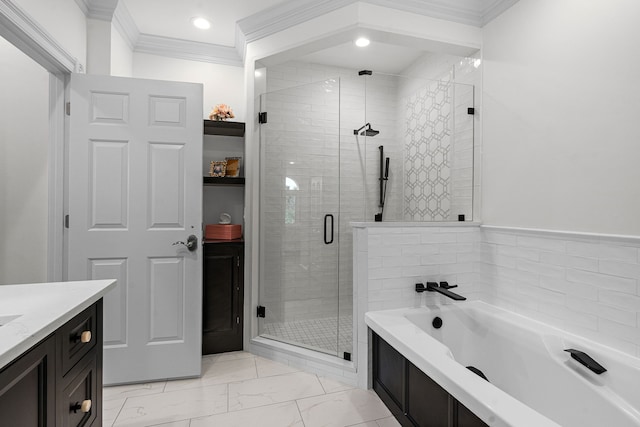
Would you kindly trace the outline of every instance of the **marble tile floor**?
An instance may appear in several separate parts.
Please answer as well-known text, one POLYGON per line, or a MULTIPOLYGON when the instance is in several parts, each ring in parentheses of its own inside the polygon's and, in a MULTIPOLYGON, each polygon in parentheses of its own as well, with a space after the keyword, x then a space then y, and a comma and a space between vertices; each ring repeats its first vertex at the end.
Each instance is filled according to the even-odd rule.
POLYGON ((233 352, 203 357, 203 376, 197 379, 166 381, 104 388, 103 423, 104 427, 137 426, 188 427, 250 427, 254 426, 269 427, 393 427, 400 426, 373 391, 357 389, 334 380, 305 372, 282 363, 276 362, 245 352, 233 352))

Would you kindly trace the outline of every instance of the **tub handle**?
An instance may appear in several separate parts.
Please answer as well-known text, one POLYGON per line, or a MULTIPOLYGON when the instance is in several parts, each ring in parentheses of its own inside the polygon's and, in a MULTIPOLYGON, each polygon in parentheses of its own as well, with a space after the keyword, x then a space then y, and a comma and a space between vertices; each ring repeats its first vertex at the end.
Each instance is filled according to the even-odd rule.
POLYGON ((452 289, 458 287, 458 285, 449 285, 448 282, 444 281, 441 281, 440 283, 440 287, 446 289, 452 289))
POLYGON ((589 369, 593 372, 599 375, 607 371, 604 367, 597 362, 587 354, 581 351, 574 349, 565 349, 563 350, 570 353, 572 358, 580 363, 589 369))

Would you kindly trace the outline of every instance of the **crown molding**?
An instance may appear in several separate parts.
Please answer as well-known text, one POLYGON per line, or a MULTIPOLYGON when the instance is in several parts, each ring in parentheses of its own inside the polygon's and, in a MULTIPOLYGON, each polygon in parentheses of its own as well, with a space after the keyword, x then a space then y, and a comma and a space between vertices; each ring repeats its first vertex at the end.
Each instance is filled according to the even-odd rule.
POLYGON ((183 40, 146 34, 140 34, 134 52, 145 53, 188 60, 235 66, 243 66, 243 62, 241 58, 234 47, 224 46, 206 43, 183 40))
POLYGON ((246 44, 271 35, 286 29, 356 2, 356 0, 297 0, 284 2, 266 9, 242 19, 237 22, 238 29, 244 34, 246 44))
POLYGON ((482 26, 483 26, 490 22, 512 6, 518 2, 518 0, 498 0, 485 9, 482 18, 482 26))
POLYGON ((246 53, 247 43, 246 38, 244 34, 240 29, 238 25, 236 25, 235 38, 235 48, 239 57, 243 63, 246 57, 246 53))
POLYGON ((119 1, 114 13, 112 22, 117 31, 119 32, 129 47, 133 52, 137 44, 140 36, 140 32, 131 15, 123 1, 119 1))
POLYGON ((83 66, 69 53, 45 30, 21 8, 13 0, 0 0, 0 35, 17 47, 49 71, 55 74, 64 74, 83 71, 83 66))
POLYGON ((433 0, 362 0, 367 3, 412 13, 474 26, 481 27, 483 20, 483 11, 475 7, 478 3, 477 1, 462 0, 448 2, 433 0))
POLYGON ((242 19, 236 23, 235 46, 231 47, 146 34, 141 34, 131 15, 121 0, 75 0, 82 11, 90 18, 111 21, 133 51, 184 59, 229 65, 242 66, 245 57, 247 44, 274 34, 359 1, 383 7, 478 27, 484 26, 519 0, 486 0, 491 3, 485 6, 477 0, 291 0, 283 2, 242 19))
POLYGON ((107 21, 111 22, 115 11, 119 3, 122 3, 118 0, 75 0, 77 5, 87 18, 107 21))
POLYGON ((75 0, 76 3, 85 16, 88 16, 89 14, 90 5, 88 0, 75 0))

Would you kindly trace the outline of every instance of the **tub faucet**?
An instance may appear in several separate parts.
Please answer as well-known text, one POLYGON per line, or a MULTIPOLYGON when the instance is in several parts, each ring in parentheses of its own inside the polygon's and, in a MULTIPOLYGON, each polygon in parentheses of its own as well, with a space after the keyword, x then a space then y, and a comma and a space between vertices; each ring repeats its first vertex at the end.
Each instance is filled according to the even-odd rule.
POLYGON ((422 283, 417 283, 415 290, 419 293, 427 291, 430 292, 437 292, 442 294, 452 299, 457 301, 461 301, 466 300, 466 298, 449 290, 451 288, 457 287, 457 285, 450 286, 447 282, 440 282, 440 285, 436 282, 427 282, 426 286, 422 283))

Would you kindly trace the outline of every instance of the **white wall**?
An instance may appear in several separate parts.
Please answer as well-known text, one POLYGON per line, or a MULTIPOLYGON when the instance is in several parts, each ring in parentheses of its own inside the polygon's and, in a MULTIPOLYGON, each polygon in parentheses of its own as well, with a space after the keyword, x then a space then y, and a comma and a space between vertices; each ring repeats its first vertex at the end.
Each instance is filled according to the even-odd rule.
POLYGON ((123 37, 113 24, 111 24, 111 76, 132 77, 133 73, 133 52, 123 37))
POLYGON ((133 53, 133 77, 153 79, 200 83, 204 84, 204 107, 203 111, 204 117, 208 118, 209 113, 216 104, 224 103, 230 105, 235 115, 234 121, 246 121, 246 107, 244 83, 244 69, 239 67, 176 59, 141 53, 133 53))
POLYGON ((615 0, 604 2, 576 0, 521 0, 486 26, 483 33, 484 103, 483 222, 487 224, 634 235, 640 235, 640 180, 638 130, 640 83, 640 26, 636 23, 640 13, 640 2, 633 0, 615 0))
POLYGON ((86 52, 87 38, 86 17, 73 0, 13 0, 16 4, 22 8, 40 24, 65 50, 78 59, 81 64, 86 65, 86 52))
POLYGON ((8 42, 0 37, 0 135, 0 237, 0 284, 39 282, 47 280, 47 267, 48 161, 48 97, 49 73, 8 42))
POLYGON ((87 59, 86 70, 87 74, 106 75, 110 75, 111 71, 112 55, 111 43, 112 41, 112 24, 106 21, 97 19, 86 19, 87 35, 87 59))

